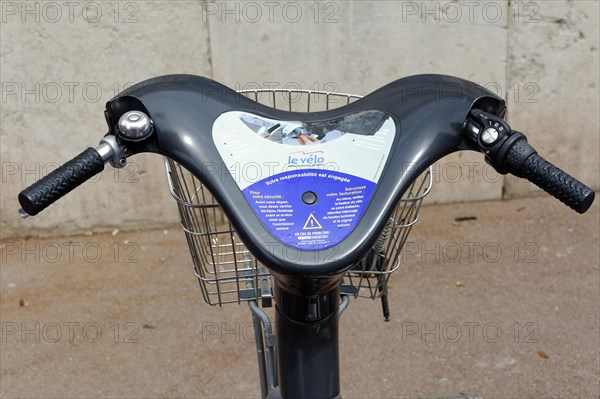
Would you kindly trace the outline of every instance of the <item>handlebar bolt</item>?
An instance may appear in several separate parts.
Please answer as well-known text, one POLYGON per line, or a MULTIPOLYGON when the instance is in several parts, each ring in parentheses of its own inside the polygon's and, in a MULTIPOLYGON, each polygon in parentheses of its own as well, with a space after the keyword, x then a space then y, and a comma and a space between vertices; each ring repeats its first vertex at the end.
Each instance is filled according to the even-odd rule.
POLYGON ((122 157, 124 158, 120 158, 118 162, 119 166, 122 167, 126 166, 127 163, 126 158, 122 157))
POLYGON ((491 127, 486 129, 481 133, 481 140, 484 144, 488 145, 492 145, 493 144, 497 141, 499 137, 499 133, 498 132, 495 128, 491 127))

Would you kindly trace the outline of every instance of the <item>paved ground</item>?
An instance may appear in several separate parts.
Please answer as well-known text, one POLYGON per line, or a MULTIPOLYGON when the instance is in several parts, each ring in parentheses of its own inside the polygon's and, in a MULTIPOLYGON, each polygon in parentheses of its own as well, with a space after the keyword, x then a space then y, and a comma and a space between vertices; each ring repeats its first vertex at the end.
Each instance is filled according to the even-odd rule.
MULTIPOLYGON (((378 304, 365 299, 353 300, 341 323, 343 397, 411 397, 476 392, 488 398, 600 397, 599 317, 600 309, 599 200, 585 217, 577 215, 550 198, 536 198, 516 201, 426 207, 410 239, 403 267, 392 277, 390 298, 393 320, 384 324, 378 304), (460 216, 477 216, 477 220, 454 222, 460 216)), ((246 306, 230 305, 220 309, 204 305, 191 269, 187 247, 182 233, 173 227, 166 230, 73 237, 48 240, 7 241, 3 243, 0 290, 2 331, 0 396, 4 397, 118 398, 191 397, 256 397, 258 392, 250 320, 246 306)))

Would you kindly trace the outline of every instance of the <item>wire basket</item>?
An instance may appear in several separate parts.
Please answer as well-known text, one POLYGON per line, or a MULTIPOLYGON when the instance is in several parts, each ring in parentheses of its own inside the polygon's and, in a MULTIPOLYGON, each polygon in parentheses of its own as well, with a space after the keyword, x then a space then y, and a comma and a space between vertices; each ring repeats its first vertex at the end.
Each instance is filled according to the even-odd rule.
MULTIPOLYGON (((191 253, 195 274, 199 282, 204 300, 211 305, 220 305, 262 299, 262 306, 270 306, 272 294, 272 278, 268 270, 256 260, 241 240, 221 207, 206 187, 191 173, 175 161, 165 158, 165 168, 170 192, 177 203, 182 225, 191 253)), ((399 202, 373 247, 363 259, 352 267, 344 277, 342 291, 355 296, 376 298, 387 294, 387 285, 390 275, 400 267, 401 250, 413 225, 417 222, 422 201, 432 188, 431 169, 427 169, 410 187, 399 202)), ((240 93, 258 102, 279 109, 308 112, 326 110, 348 104, 362 97, 356 95, 306 90, 259 89, 240 91, 240 93)))
POLYGON ((344 275, 344 291, 355 296, 368 297, 374 299, 387 294, 388 281, 392 273, 400 268, 401 260, 400 254, 411 230, 418 220, 419 213, 422 202, 431 189, 432 184, 431 167, 414 181, 398 203, 375 243, 366 256, 344 275))

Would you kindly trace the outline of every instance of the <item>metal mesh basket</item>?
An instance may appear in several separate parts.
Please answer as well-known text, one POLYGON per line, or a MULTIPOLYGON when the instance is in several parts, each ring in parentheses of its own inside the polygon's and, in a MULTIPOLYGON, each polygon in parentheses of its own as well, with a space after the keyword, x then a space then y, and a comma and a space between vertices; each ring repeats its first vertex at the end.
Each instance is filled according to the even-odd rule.
POLYGON ((355 296, 369 297, 373 299, 387 294, 387 284, 391 274, 400 267, 401 259, 400 255, 412 226, 416 224, 423 199, 430 191, 432 182, 431 169, 428 170, 415 180, 399 202, 384 227, 374 245, 365 257, 346 273, 344 280, 345 287, 351 288, 350 292, 355 296))
MULTIPOLYGON (((263 306, 269 306, 272 293, 272 278, 268 270, 255 259, 241 240, 218 203, 210 192, 195 176, 173 160, 165 158, 166 173, 170 192, 177 202, 182 225, 190 250, 194 266, 194 272, 199 281, 204 300, 212 306, 258 299, 263 299, 263 306)), ((344 278, 343 291, 357 296, 376 298, 386 294, 387 283, 391 274, 400 267, 401 250, 412 227, 416 223, 423 198, 429 193, 432 184, 430 168, 414 182, 401 199, 373 247, 365 257, 351 268, 344 278)), ((271 107, 288 110, 310 112, 330 109, 345 105, 362 97, 355 95, 305 90, 267 89, 240 91, 248 97, 271 107)))

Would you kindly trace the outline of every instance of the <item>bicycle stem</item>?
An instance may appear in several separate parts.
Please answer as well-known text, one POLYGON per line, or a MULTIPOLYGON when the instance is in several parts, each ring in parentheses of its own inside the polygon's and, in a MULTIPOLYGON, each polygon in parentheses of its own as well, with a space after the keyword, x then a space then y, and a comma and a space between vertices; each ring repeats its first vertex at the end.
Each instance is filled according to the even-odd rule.
POLYGON ((278 373, 280 380, 280 391, 268 397, 271 399, 280 394, 282 398, 290 399, 311 398, 319 399, 340 397, 339 327, 340 284, 331 290, 324 293, 306 296, 293 294, 275 280, 275 287, 276 319, 275 319, 277 342, 278 373))

